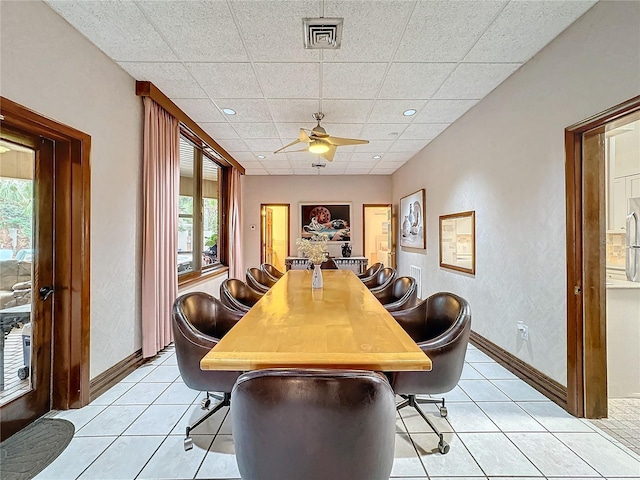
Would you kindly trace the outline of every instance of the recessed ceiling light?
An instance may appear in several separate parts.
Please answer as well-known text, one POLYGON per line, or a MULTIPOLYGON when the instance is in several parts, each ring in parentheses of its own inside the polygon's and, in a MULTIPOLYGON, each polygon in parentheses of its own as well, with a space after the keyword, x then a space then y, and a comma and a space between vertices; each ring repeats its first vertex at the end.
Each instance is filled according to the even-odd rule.
POLYGON ((264 155, 257 155, 256 154, 257 158, 261 159, 265 159, 267 157, 264 155))
POLYGON ((376 160, 380 159, 381 157, 381 155, 374 155, 372 158, 376 160))
POLYGON ((230 108, 224 108, 223 107, 222 112, 228 115, 235 115, 236 113, 236 111, 230 108))
POLYGON ((409 109, 403 112, 404 117, 405 116, 412 116, 416 114, 417 112, 417 110, 413 109, 409 109))

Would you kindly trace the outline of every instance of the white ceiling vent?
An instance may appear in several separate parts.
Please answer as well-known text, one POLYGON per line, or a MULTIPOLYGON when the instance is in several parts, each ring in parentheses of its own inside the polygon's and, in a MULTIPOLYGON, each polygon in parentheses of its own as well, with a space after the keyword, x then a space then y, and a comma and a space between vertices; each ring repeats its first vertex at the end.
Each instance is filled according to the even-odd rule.
POLYGON ((306 49, 339 49, 341 45, 342 27, 344 18, 303 18, 304 38, 304 44, 306 49))

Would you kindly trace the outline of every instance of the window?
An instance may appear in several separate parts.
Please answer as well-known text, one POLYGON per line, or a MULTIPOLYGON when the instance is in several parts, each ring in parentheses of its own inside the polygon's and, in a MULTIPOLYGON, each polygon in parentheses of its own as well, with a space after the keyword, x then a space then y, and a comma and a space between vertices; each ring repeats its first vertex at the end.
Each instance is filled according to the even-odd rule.
POLYGON ((178 262, 177 269, 179 278, 184 278, 188 275, 206 272, 222 265, 220 257, 221 253, 219 238, 221 230, 221 188, 224 169, 215 162, 211 149, 196 137, 184 132, 180 139, 180 174, 178 220, 178 262))

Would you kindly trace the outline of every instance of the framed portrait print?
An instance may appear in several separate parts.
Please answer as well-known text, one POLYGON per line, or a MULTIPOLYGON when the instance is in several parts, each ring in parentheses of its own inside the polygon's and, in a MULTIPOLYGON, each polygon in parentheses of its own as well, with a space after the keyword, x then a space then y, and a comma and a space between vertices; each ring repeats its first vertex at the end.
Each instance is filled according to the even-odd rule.
POLYGON ((312 203, 299 203, 300 215, 300 238, 312 239, 319 234, 327 234, 330 242, 347 242, 351 241, 351 203, 345 203, 319 202, 312 203))
POLYGON ((459 213, 441 216, 439 218, 440 256, 440 266, 446 268, 466 273, 475 274, 475 211, 468 211, 459 213))
POLYGON ((400 243, 401 247, 426 248, 425 215, 425 190, 423 189, 400 199, 400 213, 399 217, 401 238, 400 243))

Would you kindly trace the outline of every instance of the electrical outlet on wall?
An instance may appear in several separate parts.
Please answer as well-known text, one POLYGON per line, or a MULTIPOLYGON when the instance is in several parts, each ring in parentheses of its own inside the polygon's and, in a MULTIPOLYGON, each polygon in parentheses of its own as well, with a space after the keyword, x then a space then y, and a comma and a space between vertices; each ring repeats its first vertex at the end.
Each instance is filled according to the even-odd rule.
POLYGON ((522 322, 524 321, 518 321, 517 324, 517 329, 520 334, 521 338, 526 341, 529 339, 529 334, 528 329, 529 327, 522 322))

